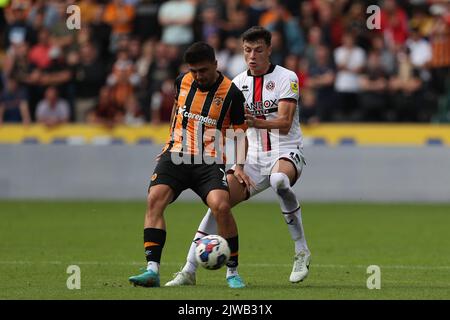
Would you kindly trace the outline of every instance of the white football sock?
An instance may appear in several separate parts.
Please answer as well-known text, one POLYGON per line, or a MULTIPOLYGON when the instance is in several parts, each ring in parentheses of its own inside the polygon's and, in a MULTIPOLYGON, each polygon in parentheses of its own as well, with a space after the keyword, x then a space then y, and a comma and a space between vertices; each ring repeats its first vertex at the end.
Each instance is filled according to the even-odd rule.
POLYGON ((159 274, 159 268, 160 264, 156 262, 152 261, 148 261, 147 266, 147 271, 152 271, 158 274, 159 274))
POLYGON ((309 252, 307 245, 302 223, 301 210, 295 194, 290 185, 289 179, 285 173, 273 173, 270 177, 270 182, 272 189, 276 192, 284 218, 288 226, 288 229, 295 244, 295 254, 303 250, 309 252))
POLYGON ((195 256, 195 251, 196 245, 195 241, 207 235, 212 234, 217 234, 217 224, 215 219, 209 208, 207 212, 202 220, 195 235, 190 247, 187 257, 187 261, 182 270, 184 272, 195 273, 198 266, 195 256))
POLYGON ((227 277, 238 275, 238 272, 237 267, 233 268, 231 268, 227 267, 226 279, 227 278, 229 278, 227 277))

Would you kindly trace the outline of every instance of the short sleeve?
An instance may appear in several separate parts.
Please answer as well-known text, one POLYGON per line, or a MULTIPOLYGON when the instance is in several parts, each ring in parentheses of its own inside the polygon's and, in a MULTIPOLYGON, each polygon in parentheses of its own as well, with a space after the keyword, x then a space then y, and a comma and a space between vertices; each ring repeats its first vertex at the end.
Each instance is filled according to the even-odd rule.
POLYGON ((240 90, 236 86, 233 82, 231 89, 232 91, 232 99, 230 109, 230 119, 231 125, 235 128, 240 128, 244 130, 248 129, 245 123, 245 98, 240 90))
POLYGON ((298 101, 299 97, 299 83, 298 78, 296 74, 292 72, 290 72, 285 74, 281 82, 281 86, 279 95, 278 99, 293 99, 297 101, 298 101))
POLYGON ((178 99, 181 86, 181 84, 182 80, 185 75, 185 73, 181 74, 176 78, 174 82, 175 97, 176 101, 178 99))

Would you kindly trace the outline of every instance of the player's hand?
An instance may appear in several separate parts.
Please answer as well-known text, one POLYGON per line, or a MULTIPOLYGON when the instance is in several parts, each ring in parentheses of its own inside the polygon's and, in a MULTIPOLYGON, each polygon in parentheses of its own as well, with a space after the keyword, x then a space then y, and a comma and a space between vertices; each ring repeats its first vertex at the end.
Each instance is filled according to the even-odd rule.
POLYGON ((255 124, 257 119, 251 114, 247 112, 245 114, 245 118, 246 120, 245 121, 248 127, 256 127, 255 124))
POLYGON ((254 183, 244 171, 241 165, 236 165, 234 172, 234 175, 240 184, 245 184, 245 185, 248 191, 250 191, 250 186, 251 186, 256 189, 256 185, 254 183))

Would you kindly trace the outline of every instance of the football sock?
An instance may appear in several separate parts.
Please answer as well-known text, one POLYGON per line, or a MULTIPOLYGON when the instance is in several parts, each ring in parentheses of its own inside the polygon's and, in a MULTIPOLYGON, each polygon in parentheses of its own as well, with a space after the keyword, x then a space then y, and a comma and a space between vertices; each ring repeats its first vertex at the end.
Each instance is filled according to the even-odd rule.
POLYGON ((226 265, 227 265, 228 268, 237 268, 238 264, 238 248, 239 250, 238 241, 238 236, 234 236, 236 237, 228 238, 226 239, 228 243, 230 250, 230 257, 226 265))
POLYGON ((147 270, 151 270, 155 272, 159 272, 159 265, 160 263, 162 250, 164 246, 166 238, 166 231, 161 229, 151 228, 145 228, 144 231, 144 242, 145 254, 147 262, 147 270))
POLYGON ((202 220, 191 244, 187 257, 187 261, 182 270, 184 272, 195 273, 198 265, 195 256, 196 241, 205 236, 211 234, 217 234, 217 226, 216 221, 209 208, 207 212, 202 220))
POLYGON ((287 224, 288 224, 288 228, 295 245, 295 253, 299 253, 300 251, 304 251, 309 252, 309 251, 304 233, 301 215, 301 208, 299 207, 292 213, 287 213, 283 212, 284 217, 287 224))
POLYGON ((309 252, 307 245, 302 223, 301 213, 301 209, 299 205, 295 194, 290 185, 289 179, 285 173, 273 173, 270 177, 270 183, 272 188, 276 193, 279 199, 280 206, 285 220, 288 226, 288 229, 295 244, 295 252, 297 253, 303 250, 309 252))
POLYGON ((227 277, 238 275, 238 272, 237 267, 235 268, 227 268, 226 278, 229 278, 227 277))

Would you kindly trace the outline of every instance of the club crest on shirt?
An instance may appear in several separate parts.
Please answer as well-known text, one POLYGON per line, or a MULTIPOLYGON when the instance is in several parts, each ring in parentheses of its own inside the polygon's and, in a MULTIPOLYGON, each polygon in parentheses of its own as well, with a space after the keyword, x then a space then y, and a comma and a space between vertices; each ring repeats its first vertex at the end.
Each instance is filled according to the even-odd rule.
POLYGON ((270 91, 273 91, 275 87, 275 83, 273 81, 269 81, 266 85, 266 89, 270 91))
POLYGON ((213 100, 216 105, 218 106, 222 104, 224 100, 222 97, 214 97, 214 100, 213 100))
POLYGON ((152 175, 151 180, 151 181, 155 181, 157 177, 157 174, 156 173, 152 175))
POLYGON ((291 81, 290 83, 291 91, 298 94, 298 83, 295 81, 291 81))

